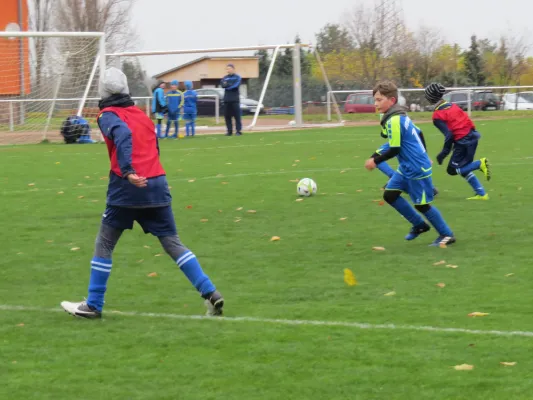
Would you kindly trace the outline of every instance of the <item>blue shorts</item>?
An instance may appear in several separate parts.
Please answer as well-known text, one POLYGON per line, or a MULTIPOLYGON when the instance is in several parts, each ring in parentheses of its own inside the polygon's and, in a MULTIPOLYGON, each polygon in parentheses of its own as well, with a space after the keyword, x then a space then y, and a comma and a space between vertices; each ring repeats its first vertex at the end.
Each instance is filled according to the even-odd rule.
POLYGON ((197 114, 195 113, 184 113, 183 118, 185 120, 193 122, 196 120, 197 116, 197 114))
POLYGON ((173 236, 177 234, 177 231, 171 205, 167 206, 150 208, 129 208, 113 206, 108 205, 103 215, 102 222, 116 229, 124 230, 133 228, 134 221, 137 221, 145 233, 150 233, 156 237, 173 236))
POLYGON ((170 112, 170 110, 167 115, 168 122, 169 121, 178 121, 179 119, 179 113, 178 111, 174 112, 170 112))
POLYGON ((456 169, 461 168, 473 162, 477 148, 478 144, 478 139, 475 135, 469 134, 468 136, 456 142, 455 141, 453 152, 449 163, 449 167, 456 169))
POLYGON ((434 200, 432 179, 431 176, 419 179, 408 179, 396 171, 387 184, 385 190, 401 191, 408 194, 415 205, 422 205, 431 203, 434 200))

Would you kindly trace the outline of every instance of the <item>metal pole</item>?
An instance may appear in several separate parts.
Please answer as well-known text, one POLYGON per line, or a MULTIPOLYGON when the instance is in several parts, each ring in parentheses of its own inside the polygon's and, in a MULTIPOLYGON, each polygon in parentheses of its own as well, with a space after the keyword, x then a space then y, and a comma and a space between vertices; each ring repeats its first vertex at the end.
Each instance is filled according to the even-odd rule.
MULTIPOLYGON (((47 132, 49 128, 50 122, 52 118, 55 106, 57 95, 58 97, 59 90, 61 85, 62 77, 63 79, 63 74, 62 72, 58 78, 54 92, 53 100, 52 100, 48 115, 47 121, 44 128, 43 133, 43 140, 47 140, 47 132)), ((68 60, 68 55, 67 58, 68 60)))
POLYGON ((301 76, 300 51, 301 47, 297 42, 293 49, 293 81, 294 101, 295 123, 295 127, 303 127, 302 97, 301 76))
POLYGON ((100 57, 101 56, 97 55, 91 71, 89 79, 86 86, 81 100, 80 101, 76 116, 81 117, 82 115, 83 109, 88 96, 98 65, 99 67, 99 61, 100 57))
POLYGON ((10 101, 9 104, 9 121, 10 131, 13 132, 14 130, 14 123, 13 106, 13 102, 10 101))
POLYGON ((467 91, 467 105, 468 115, 471 116, 471 91, 467 91))
POLYGON ((220 99, 218 95, 216 95, 215 98, 215 121, 217 125, 220 123, 220 109, 219 111, 220 105, 220 99))
POLYGON ((259 113, 261 109, 269 82, 274 68, 278 53, 280 48, 276 47, 274 51, 272 59, 264 82, 259 101, 259 104, 254 114, 254 117, 252 122, 248 128, 253 129, 256 125, 259 113))
POLYGON ((331 121, 331 92, 328 90, 326 97, 327 109, 327 121, 331 121))
MULTIPOLYGON (((20 91, 21 97, 25 95, 25 76, 24 61, 25 63, 24 56, 24 41, 23 37, 20 37, 19 42, 19 58, 20 66, 19 64, 20 72, 20 91)), ((23 30, 23 16, 22 18, 23 11, 22 0, 18 0, 18 24, 21 31, 23 30)), ((24 103, 20 103, 20 123, 24 125, 25 115, 25 110, 24 103)))

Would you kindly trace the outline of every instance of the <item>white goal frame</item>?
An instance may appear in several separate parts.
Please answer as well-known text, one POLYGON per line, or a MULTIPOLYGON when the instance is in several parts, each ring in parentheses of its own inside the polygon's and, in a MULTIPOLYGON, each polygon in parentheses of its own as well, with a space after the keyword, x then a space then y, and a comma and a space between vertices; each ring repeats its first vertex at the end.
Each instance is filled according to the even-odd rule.
MULTIPOLYGON (((91 71, 89 79, 86 84, 83 97, 79 99, 70 99, 73 100, 79 100, 77 115, 81 116, 85 103, 98 68, 102 71, 106 70, 105 37, 105 32, 47 32, 25 31, 0 31, 0 38, 6 38, 10 39, 43 37, 54 38, 67 38, 71 37, 80 38, 97 38, 99 45, 98 53, 91 71)), ((25 65, 22 45, 20 51, 20 59, 23 61, 19 64, 20 72, 21 96, 25 95, 25 65)), ((47 133, 51 118, 56 99, 46 99, 51 101, 50 111, 48 115, 47 120, 43 129, 43 139, 46 139, 47 133)), ((40 101, 40 99, 0 99, 0 102, 9 102, 10 110, 12 110, 13 103, 19 103, 23 104, 28 101, 40 101)), ((10 130, 13 130, 13 119, 11 115, 10 122, 10 130)))
MULTIPOLYGON (((274 50, 270 66, 264 83, 258 104, 262 104, 272 73, 279 49, 293 49, 292 55, 293 75, 294 110, 295 122, 293 126, 299 128, 304 127, 303 118, 302 95, 301 59, 300 54, 301 48, 307 48, 312 47, 308 44, 294 43, 293 44, 267 45, 240 47, 210 48, 206 49, 174 50, 147 51, 139 52, 131 52, 109 53, 105 57, 130 57, 181 54, 215 53, 252 51, 263 50, 274 50)), ((260 107, 257 107, 252 123, 246 128, 250 129, 254 129, 260 112, 260 107)), ((327 77, 323 76, 328 84, 327 77)))

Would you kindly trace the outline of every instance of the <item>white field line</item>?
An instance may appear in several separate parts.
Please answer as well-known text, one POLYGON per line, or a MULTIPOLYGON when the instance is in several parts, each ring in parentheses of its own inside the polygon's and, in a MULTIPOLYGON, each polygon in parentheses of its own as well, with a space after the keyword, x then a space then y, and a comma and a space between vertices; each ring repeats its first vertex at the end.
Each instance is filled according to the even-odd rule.
MULTIPOLYGON (((172 182, 184 182, 193 179, 197 181, 217 179, 234 178, 256 176, 287 175, 299 175, 308 173, 319 172, 352 171, 365 173, 366 171, 362 168, 325 168, 296 170, 274 171, 269 171, 246 173, 208 176, 196 178, 192 177, 184 178, 171 178, 169 183, 170 183, 172 187, 172 182)), ((3 195, 36 192, 61 191, 74 189, 79 190, 98 188, 107 188, 107 183, 102 185, 88 185, 69 187, 44 188, 32 187, 31 189, 21 190, 4 190, 0 192, 3 195)), ((520 165, 533 165, 533 162, 511 162, 509 163, 491 163, 492 166, 502 167, 520 165)))
MULTIPOLYGON (((164 319, 187 320, 197 320, 208 321, 256 323, 279 325, 298 326, 314 326, 337 327, 374 330, 398 330, 428 332, 441 333, 453 333, 492 336, 499 336, 508 337, 512 336, 533 337, 533 332, 529 331, 476 330, 461 328, 453 328, 426 326, 386 324, 377 324, 353 322, 333 321, 307 320, 276 319, 255 317, 210 317, 194 315, 186 315, 163 313, 158 313, 109 311, 108 314, 115 314, 130 317, 164 319)), ((0 305, 0 311, 41 312, 65 312, 60 308, 47 308, 29 307, 17 305, 0 305)))

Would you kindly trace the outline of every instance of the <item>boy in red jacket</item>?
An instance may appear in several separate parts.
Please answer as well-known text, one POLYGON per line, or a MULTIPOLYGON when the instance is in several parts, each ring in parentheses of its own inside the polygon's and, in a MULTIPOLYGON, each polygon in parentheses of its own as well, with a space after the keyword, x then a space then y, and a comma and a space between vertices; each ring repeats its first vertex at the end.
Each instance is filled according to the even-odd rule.
POLYGON ((107 283, 112 267, 112 253, 124 230, 131 229, 136 220, 144 231, 158 237, 163 247, 205 300, 208 315, 217 316, 222 314, 224 300, 209 278, 203 271, 195 255, 183 245, 178 235, 171 206, 171 198, 165 172, 160 162, 158 142, 152 121, 139 109, 135 106, 130 96, 126 76, 117 68, 109 68, 105 73, 101 87, 100 113, 98 117, 98 123, 107 145, 111 166, 107 196, 107 203, 99 233, 96 240, 94 256, 91 262, 91 272, 87 300, 80 302, 61 302, 62 309, 75 316, 89 318, 101 318, 107 283))
POLYGON ((440 166, 453 149, 453 153, 447 168, 448 175, 459 175, 463 176, 475 191, 475 195, 467 200, 488 200, 489 197, 483 186, 473 172, 479 170, 483 173, 486 179, 490 181, 491 173, 489 163, 486 157, 475 161, 474 159, 479 140, 481 136, 477 131, 474 124, 466 113, 459 107, 455 104, 449 103, 442 99, 446 89, 440 83, 431 83, 425 90, 425 96, 430 104, 435 104, 435 110, 433 116, 434 125, 444 134, 445 140, 443 149, 436 158, 440 166))

